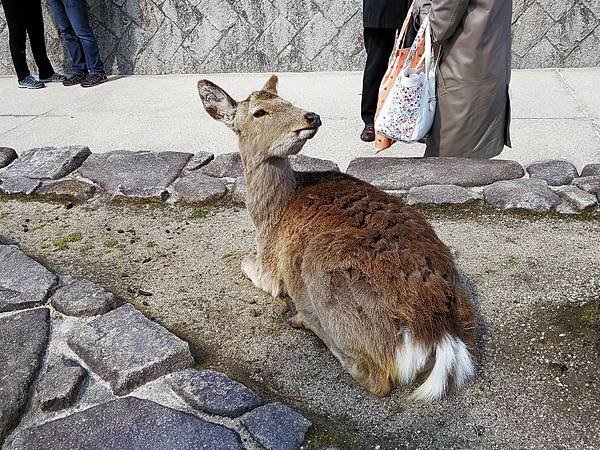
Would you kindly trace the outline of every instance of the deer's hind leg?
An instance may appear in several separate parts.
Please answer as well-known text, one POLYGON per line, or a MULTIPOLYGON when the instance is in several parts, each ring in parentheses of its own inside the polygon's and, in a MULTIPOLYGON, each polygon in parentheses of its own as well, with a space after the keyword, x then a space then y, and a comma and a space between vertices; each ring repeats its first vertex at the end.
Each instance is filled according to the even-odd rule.
POLYGON ((352 377, 355 381, 373 395, 380 397, 388 394, 390 390, 390 384, 386 377, 382 378, 379 371, 364 359, 360 360, 349 352, 340 347, 323 327, 319 319, 308 313, 302 312, 300 309, 297 314, 288 321, 291 326, 297 328, 303 327, 313 332, 328 348, 331 352, 340 362, 342 366, 352 377))
POLYGON ((287 321, 293 328, 304 328, 313 332, 328 348, 331 352, 341 363, 344 368, 350 367, 354 364, 354 360, 342 351, 325 331, 321 325, 318 319, 312 317, 311 314, 307 314, 299 310, 295 315, 287 321))

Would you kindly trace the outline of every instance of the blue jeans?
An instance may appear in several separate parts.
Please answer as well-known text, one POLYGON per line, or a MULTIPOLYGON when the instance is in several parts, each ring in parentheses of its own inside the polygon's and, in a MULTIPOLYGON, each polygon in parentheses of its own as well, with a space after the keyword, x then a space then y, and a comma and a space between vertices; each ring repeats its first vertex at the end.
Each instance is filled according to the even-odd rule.
POLYGON ((49 0, 54 18, 63 37, 67 48, 72 60, 72 72, 75 74, 81 74, 87 71, 91 74, 97 74, 101 75, 105 74, 103 63, 101 59, 97 41, 89 23, 88 6, 86 0, 49 0))

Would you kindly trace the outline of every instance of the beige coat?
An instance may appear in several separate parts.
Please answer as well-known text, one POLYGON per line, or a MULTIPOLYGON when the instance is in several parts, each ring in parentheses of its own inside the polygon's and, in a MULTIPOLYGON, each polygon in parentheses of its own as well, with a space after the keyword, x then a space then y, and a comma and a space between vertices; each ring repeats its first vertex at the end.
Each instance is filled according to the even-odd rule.
POLYGON ((415 0, 416 13, 422 18, 429 12, 433 41, 441 45, 442 54, 437 75, 438 107, 432 129, 428 138, 425 156, 445 156, 479 158, 490 158, 500 154, 505 144, 510 147, 510 102, 508 92, 511 62, 511 28, 512 0, 415 0))

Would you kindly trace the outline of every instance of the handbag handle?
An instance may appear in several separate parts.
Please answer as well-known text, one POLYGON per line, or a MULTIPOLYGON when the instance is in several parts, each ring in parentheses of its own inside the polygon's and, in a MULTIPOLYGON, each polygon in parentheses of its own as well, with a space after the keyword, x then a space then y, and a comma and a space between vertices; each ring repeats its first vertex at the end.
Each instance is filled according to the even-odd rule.
MULTIPOLYGON (((410 65, 413 60, 416 53, 423 39, 426 30, 428 30, 429 18, 427 15, 422 22, 418 32, 413 43, 405 60, 403 66, 401 70, 401 74, 404 74, 410 65)), ((424 51, 427 52, 427 47, 424 51)))
POLYGON ((399 34, 397 40, 396 44, 400 44, 396 46, 396 50, 401 50, 404 46, 405 41, 409 26, 413 19, 412 15, 414 7, 414 0, 410 5, 406 16, 399 34))
POLYGON ((423 38, 424 41, 425 50, 415 67, 420 67, 424 59, 425 61, 425 73, 429 76, 432 70, 436 72, 440 54, 436 59, 431 38, 431 27, 428 15, 423 20, 416 37, 404 62, 401 72, 403 75, 411 65, 411 64, 423 38), (431 63, 432 57, 434 61, 433 67, 431 63))

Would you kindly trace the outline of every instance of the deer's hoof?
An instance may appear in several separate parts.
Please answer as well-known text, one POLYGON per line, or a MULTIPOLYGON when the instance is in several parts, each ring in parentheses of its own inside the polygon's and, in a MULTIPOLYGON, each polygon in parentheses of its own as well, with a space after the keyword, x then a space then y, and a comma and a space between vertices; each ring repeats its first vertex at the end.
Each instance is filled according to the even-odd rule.
POLYGON ((287 322, 290 327, 298 329, 299 328, 305 328, 304 321, 303 323, 302 319, 297 315, 287 320, 287 322))

